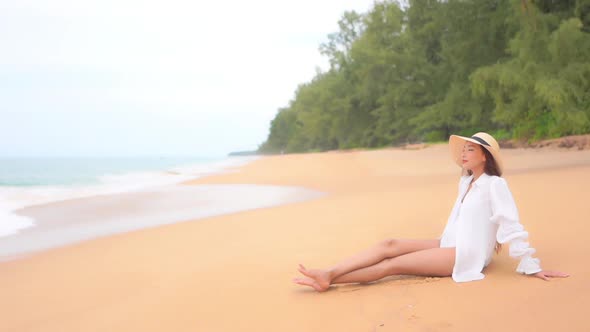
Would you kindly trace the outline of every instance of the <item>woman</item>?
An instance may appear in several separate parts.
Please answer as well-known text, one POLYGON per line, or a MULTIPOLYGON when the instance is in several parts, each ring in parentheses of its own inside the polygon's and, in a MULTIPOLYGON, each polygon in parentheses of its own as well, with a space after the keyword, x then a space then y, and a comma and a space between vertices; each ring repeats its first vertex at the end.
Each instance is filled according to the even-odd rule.
POLYGON ((449 142, 452 158, 462 169, 462 175, 459 182, 459 194, 442 235, 439 239, 418 240, 398 239, 388 239, 341 262, 329 269, 306 269, 301 263, 298 270, 306 277, 293 279, 295 283, 312 287, 317 291, 326 291, 331 284, 344 283, 362 283, 374 281, 392 275, 452 276, 455 282, 464 282, 483 279, 482 270, 490 263, 494 251, 499 252, 503 243, 510 243, 509 253, 511 257, 521 259, 516 272, 548 280, 552 277, 568 277, 568 274, 556 271, 545 271, 541 269, 539 259, 531 257, 536 252, 526 241, 528 234, 520 223, 517 209, 514 200, 505 180, 501 176, 503 168, 499 145, 493 137, 486 133, 481 132, 469 137, 451 135, 449 142))

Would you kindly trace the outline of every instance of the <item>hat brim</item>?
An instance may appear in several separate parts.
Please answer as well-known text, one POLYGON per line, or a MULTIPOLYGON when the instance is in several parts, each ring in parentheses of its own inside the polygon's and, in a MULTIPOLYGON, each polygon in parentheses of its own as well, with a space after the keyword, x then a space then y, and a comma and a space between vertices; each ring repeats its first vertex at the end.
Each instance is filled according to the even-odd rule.
POLYGON ((490 152, 494 159, 500 171, 503 172, 503 165, 501 157, 498 151, 495 150, 488 146, 481 144, 481 142, 469 137, 465 137, 457 135, 451 135, 449 139, 449 146, 452 158, 459 167, 463 168, 462 159, 462 153, 463 147, 466 141, 471 142, 477 144, 481 146, 490 152))

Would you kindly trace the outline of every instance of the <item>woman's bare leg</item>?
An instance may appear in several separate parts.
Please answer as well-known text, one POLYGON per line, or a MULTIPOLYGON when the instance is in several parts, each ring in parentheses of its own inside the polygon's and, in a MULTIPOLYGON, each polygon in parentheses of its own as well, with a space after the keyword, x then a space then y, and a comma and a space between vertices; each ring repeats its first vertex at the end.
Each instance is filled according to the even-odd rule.
MULTIPOLYGON (((377 244, 377 245, 348 258, 328 269, 306 269, 303 265, 299 265, 299 271, 306 276, 316 281, 318 290, 323 289, 327 289, 334 279, 353 271, 377 264, 385 259, 395 257, 422 250, 439 247, 440 243, 440 239, 422 239, 418 240, 406 239, 388 239, 377 244)), ((301 284, 301 278, 295 278, 294 282, 301 284)))
MULTIPOLYGON (((331 284, 342 283, 364 283, 378 280, 391 275, 412 275, 435 276, 450 276, 453 270, 455 259, 455 248, 431 248, 429 249, 421 250, 391 258, 387 258, 376 264, 349 272, 336 278, 331 280, 331 284)), ((310 286, 319 291, 323 291, 330 287, 322 287, 313 277, 301 278, 296 282, 300 284, 310 286)))
POLYGON ((403 255, 393 258, 388 258, 377 264, 350 272, 337 278, 332 281, 333 284, 342 283, 370 282, 378 280, 391 275, 408 275, 431 276, 443 277, 450 276, 453 270, 455 259, 455 248, 432 248, 403 255))

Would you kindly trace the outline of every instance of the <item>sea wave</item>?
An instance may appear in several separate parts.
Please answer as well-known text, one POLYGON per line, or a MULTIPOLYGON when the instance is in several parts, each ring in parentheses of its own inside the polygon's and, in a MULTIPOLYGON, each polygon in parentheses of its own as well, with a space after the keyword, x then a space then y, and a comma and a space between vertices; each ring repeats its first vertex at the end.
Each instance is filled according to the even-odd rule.
POLYGON ((27 207, 61 201, 92 196, 105 195, 144 190, 151 188, 179 183, 207 175, 234 171, 233 168, 243 165, 258 158, 254 156, 247 157, 232 157, 220 160, 195 163, 177 166, 155 171, 130 172, 123 174, 108 174, 100 175, 96 184, 72 185, 30 186, 0 186, 0 237, 15 235, 22 230, 35 225, 35 220, 19 215, 14 211, 27 207))

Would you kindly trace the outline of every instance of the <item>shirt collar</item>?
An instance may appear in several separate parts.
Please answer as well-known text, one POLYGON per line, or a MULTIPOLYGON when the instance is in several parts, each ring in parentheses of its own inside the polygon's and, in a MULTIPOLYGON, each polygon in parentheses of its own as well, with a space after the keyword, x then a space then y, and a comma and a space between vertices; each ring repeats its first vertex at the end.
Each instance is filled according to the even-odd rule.
MULTIPOLYGON (((491 176, 485 173, 479 176, 479 177, 473 184, 473 186, 479 186, 477 187, 484 185, 490 180, 491 176)), ((471 175, 471 179, 473 179, 473 175, 471 175)))

